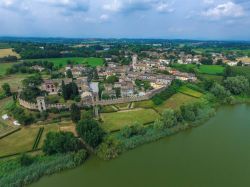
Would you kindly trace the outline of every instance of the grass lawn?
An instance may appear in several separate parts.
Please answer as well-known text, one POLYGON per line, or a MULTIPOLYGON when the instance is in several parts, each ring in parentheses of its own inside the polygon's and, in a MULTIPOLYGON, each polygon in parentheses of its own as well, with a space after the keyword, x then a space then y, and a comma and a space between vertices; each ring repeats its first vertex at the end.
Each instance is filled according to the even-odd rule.
POLYGON ((193 97, 200 98, 203 94, 199 92, 189 88, 185 86, 182 86, 179 90, 179 92, 193 97))
POLYGON ((224 70, 224 67, 219 65, 201 65, 199 69, 199 72, 202 74, 207 74, 214 75, 223 74, 224 70))
POLYGON ((200 65, 198 69, 198 66, 194 64, 175 64, 172 66, 178 70, 187 72, 191 70, 192 69, 197 68, 198 72, 202 74, 216 75, 221 74, 224 72, 224 67, 219 65, 200 65))
POLYGON ((0 78, 0 89, 1 91, 1 86, 5 83, 9 83, 10 86, 12 91, 17 91, 19 87, 20 89, 22 80, 29 76, 32 76, 29 74, 17 74, 13 75, 7 76, 0 78))
POLYGON ((28 61, 37 61, 41 60, 42 61, 46 61, 53 62, 57 67, 60 66, 65 66, 67 65, 67 61, 70 60, 74 62, 76 64, 87 64, 93 67, 100 66, 102 66, 104 61, 102 58, 91 58, 75 57, 69 57, 65 58, 54 58, 38 59, 32 59, 28 61))
POLYGON ((152 100, 145 100, 147 101, 134 102, 134 108, 154 108, 156 106, 152 100))
POLYGON ((215 75, 210 75, 205 74, 201 75, 201 76, 208 80, 212 80, 217 82, 220 83, 222 82, 223 78, 223 76, 215 75))
POLYGON ((0 58, 8 56, 17 56, 15 57, 20 58, 20 55, 15 52, 10 48, 6 48, 8 49, 0 49, 0 58))
POLYGON ((116 104, 115 106, 121 110, 124 110, 129 108, 130 103, 123 103, 121 104, 116 104))
POLYGON ((120 111, 122 112, 109 113, 101 114, 102 120, 104 121, 102 125, 101 125, 105 131, 112 131, 119 130, 124 127, 127 126, 131 125, 136 122, 143 124, 152 122, 161 116, 158 113, 151 109, 135 109, 137 110, 120 111))
POLYGON ((186 103, 188 103, 193 102, 198 100, 197 98, 186 95, 181 93, 177 93, 167 100, 162 104, 156 107, 155 107, 157 111, 159 111, 161 114, 164 110, 165 109, 169 108, 176 109, 177 109, 182 105, 186 103))
POLYGON ((0 76, 2 76, 6 74, 6 70, 11 67, 12 67, 12 65, 16 64, 14 63, 0 63, 0 76))
POLYGON ((29 128, 24 128, 19 131, 8 136, 2 139, 0 139, 0 148, 1 146, 0 152, 0 156, 22 152, 31 150, 36 136, 38 132, 38 128, 36 127, 27 127, 29 128))

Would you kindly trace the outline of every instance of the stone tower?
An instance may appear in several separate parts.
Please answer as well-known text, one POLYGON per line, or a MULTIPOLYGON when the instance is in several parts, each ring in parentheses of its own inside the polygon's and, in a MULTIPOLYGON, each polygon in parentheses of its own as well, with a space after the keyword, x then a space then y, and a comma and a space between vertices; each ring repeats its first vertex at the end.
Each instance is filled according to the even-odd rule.
POLYGON ((134 70, 134 66, 137 64, 137 60, 138 56, 136 54, 132 56, 132 64, 134 70))
POLYGON ((45 111, 46 111, 45 97, 37 97, 37 103, 38 109, 40 112, 45 111))

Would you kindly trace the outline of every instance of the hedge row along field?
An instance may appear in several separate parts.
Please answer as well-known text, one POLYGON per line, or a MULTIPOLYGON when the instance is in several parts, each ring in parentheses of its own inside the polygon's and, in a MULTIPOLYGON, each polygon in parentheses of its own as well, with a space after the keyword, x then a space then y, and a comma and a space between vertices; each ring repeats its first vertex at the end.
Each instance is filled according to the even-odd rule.
POLYGON ((39 128, 39 130, 34 143, 32 149, 33 150, 37 149, 38 146, 44 130, 44 127, 40 127, 42 128, 39 128))

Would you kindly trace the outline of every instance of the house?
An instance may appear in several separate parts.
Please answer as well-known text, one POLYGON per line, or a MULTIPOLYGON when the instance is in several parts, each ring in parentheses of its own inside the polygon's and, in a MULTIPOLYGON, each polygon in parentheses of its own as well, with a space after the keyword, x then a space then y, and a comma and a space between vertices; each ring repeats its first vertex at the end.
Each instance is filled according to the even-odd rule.
POLYGON ((41 72, 45 70, 45 68, 41 66, 37 65, 35 65, 31 67, 31 69, 41 72))
POLYGON ((124 82, 122 82, 121 85, 121 97, 130 97, 134 95, 134 86, 132 82, 128 81, 124 82))

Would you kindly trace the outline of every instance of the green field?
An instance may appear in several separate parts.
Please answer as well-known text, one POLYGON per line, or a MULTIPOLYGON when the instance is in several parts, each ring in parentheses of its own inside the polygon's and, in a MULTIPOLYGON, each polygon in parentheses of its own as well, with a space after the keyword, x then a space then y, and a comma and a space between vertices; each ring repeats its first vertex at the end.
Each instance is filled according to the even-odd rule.
POLYGON ((11 67, 13 67, 11 66, 15 63, 0 63, 0 77, 6 74, 6 70, 11 67))
POLYGON ((212 75, 204 74, 200 76, 202 76, 202 77, 208 80, 212 80, 217 82, 220 83, 223 81, 223 76, 216 75, 212 75))
POLYGON ((134 108, 152 108, 156 107, 156 106, 152 100, 148 100, 146 101, 134 102, 134 108))
POLYGON ((161 105, 156 107, 156 110, 160 112, 161 113, 166 109, 168 108, 177 109, 182 105, 188 103, 198 101, 198 99, 194 97, 186 95, 187 94, 178 93, 174 95, 162 104, 161 105))
POLYGON ((205 74, 214 75, 223 74, 224 70, 224 67, 220 65, 200 65, 200 66, 193 64, 174 64, 173 67, 181 71, 188 72, 189 72, 193 69, 197 69, 197 71, 201 74, 205 74))
POLYGON ((201 65, 199 69, 198 69, 201 74, 207 74, 214 75, 223 74, 224 70, 224 67, 219 65, 201 65))
POLYGON ((37 59, 32 59, 28 61, 47 61, 51 62, 55 64, 55 66, 59 67, 60 66, 66 66, 68 61, 69 61, 69 60, 74 62, 74 64, 87 64, 91 66, 91 67, 102 66, 104 61, 102 58, 91 58, 75 57, 69 57, 65 58, 53 58, 37 59))
POLYGON ((3 77, 0 78, 0 89, 1 91, 1 86, 5 83, 9 83, 10 86, 12 91, 17 91, 19 87, 20 89, 22 80, 31 75, 27 74, 14 74, 16 75, 12 75, 3 77))
POLYGON ((189 88, 185 86, 182 86, 179 90, 179 92, 193 97, 200 98, 203 94, 199 92, 189 88))
POLYGON ((119 111, 121 112, 109 113, 101 114, 101 117, 103 121, 102 128, 106 131, 113 131, 118 130, 126 126, 128 126, 132 125, 136 122, 141 123, 139 124, 144 124, 152 122, 157 119, 160 115, 152 109, 135 109, 137 110, 119 111))
POLYGON ((38 131, 38 128, 32 128, 28 127, 30 128, 24 128, 19 131, 12 134, 2 139, 0 139, 0 148, 1 146, 0 152, 0 156, 22 152, 28 151, 32 149, 33 144, 38 131))

